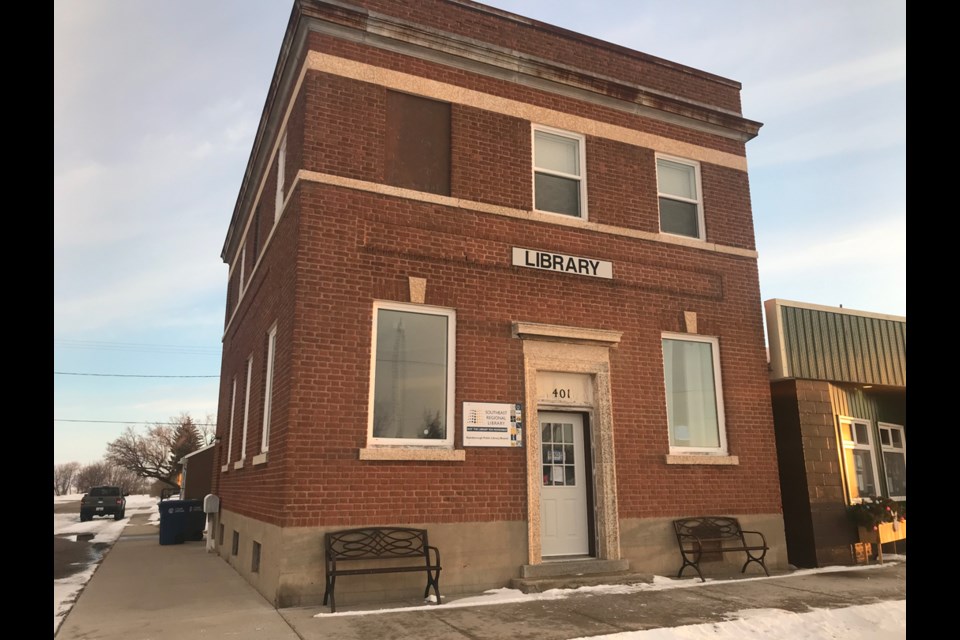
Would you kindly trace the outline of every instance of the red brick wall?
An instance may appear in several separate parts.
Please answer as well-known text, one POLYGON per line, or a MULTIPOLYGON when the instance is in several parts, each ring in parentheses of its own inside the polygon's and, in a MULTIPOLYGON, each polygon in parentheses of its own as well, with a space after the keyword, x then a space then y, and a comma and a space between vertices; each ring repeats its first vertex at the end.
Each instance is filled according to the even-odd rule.
MULTIPOLYGON (((259 492, 283 494, 260 505, 248 490, 225 483, 222 492, 231 509, 260 517, 267 508, 286 526, 345 525, 379 522, 448 522, 521 519, 525 517, 525 458, 521 450, 469 448, 464 463, 410 462, 359 462, 356 455, 366 445, 372 299, 407 300, 407 276, 427 277, 427 303, 457 309, 457 417, 463 400, 522 401, 522 344, 510 336, 510 322, 517 319, 624 331, 622 344, 611 352, 611 373, 621 517, 655 517, 716 510, 739 513, 771 513, 780 507, 755 261, 672 246, 605 237, 550 225, 475 214, 308 182, 297 192, 302 206, 293 362, 289 414, 293 439, 285 449, 271 447, 269 465, 232 474, 248 474, 259 492), (684 310, 697 311, 702 334, 719 335, 728 443, 731 452, 741 458, 736 467, 689 467, 664 464, 668 446, 660 344, 661 331, 681 331, 684 310), (519 244, 612 260, 617 280, 603 281, 510 267, 510 247, 519 244), (267 478, 275 466, 286 466, 286 476, 267 478)), ((260 343, 272 316, 256 321, 262 329, 245 338, 260 343)), ((253 423, 250 447, 255 448, 260 425, 253 423)), ((278 352, 278 393, 281 367, 288 346, 278 352)), ((263 388, 256 365, 254 389, 263 388)), ((281 322, 281 344, 290 339, 281 322)), ((238 344, 249 332, 237 331, 238 344)), ((244 367, 242 350, 236 366, 244 367)))
MULTIPOLYGON (((313 71, 306 76, 306 108, 313 115, 305 130, 304 169, 375 182, 383 182, 383 139, 386 133, 385 87, 313 71)), ((523 209, 532 205, 531 122, 466 106, 454 105, 451 130, 452 162, 451 196, 523 209)), ((589 221, 653 232, 660 231, 654 151, 592 136, 586 139, 586 162, 589 221)), ((702 189, 708 241, 749 249, 755 247, 747 177, 745 172, 701 162, 702 189)), ((716 136, 686 133, 685 138, 705 145, 716 136)), ((630 123, 639 128, 649 123, 649 119, 630 116, 630 123)), ((587 106, 570 109, 586 116, 587 106)))
POLYGON ((590 221, 655 233, 659 233, 659 215, 655 156, 653 150, 597 137, 586 137, 586 159, 588 203, 588 217, 590 221))
POLYGON ((310 117, 304 132, 302 168, 357 179, 383 182, 384 131, 386 116, 386 91, 383 87, 326 74, 308 73, 303 85, 310 117))
MULTIPOLYGON (((469 7, 466 3, 455 4, 442 0, 351 0, 348 4, 467 37, 553 61, 597 74, 637 84, 670 94, 715 105, 740 113, 739 87, 737 83, 674 63, 525 18, 519 21, 504 18, 483 10, 469 7)), ((358 22, 352 17, 336 17, 321 8, 321 12, 329 19, 349 24, 358 22)), ((619 19, 611 10, 609 17, 612 23, 619 19)), ((638 5, 637 14, 642 13, 643 7, 638 5)))
MULTIPOLYGON (((457 347, 455 443, 459 448, 462 401, 523 401, 522 343, 511 337, 511 321, 519 320, 624 331, 621 345, 611 351, 611 375, 620 517, 665 517, 702 512, 776 513, 780 504, 756 260, 474 212, 303 181, 280 222, 225 337, 218 430, 226 447, 231 377, 238 379, 233 461, 239 456, 247 355, 254 355, 246 468, 218 474, 224 509, 284 526, 346 526, 373 523, 464 522, 526 519, 526 462, 523 450, 468 448, 465 462, 358 461, 358 450, 366 445, 373 299, 408 301, 408 276, 427 278, 427 304, 457 309, 457 347), (719 336, 727 439, 738 466, 666 466, 668 446, 660 332, 683 330, 683 311, 696 311, 701 333, 719 336), (524 246, 613 261, 615 280, 600 280, 511 267, 511 246, 524 246), (250 466, 260 447, 267 331, 279 319, 271 445, 267 464, 250 466)), ((287 165, 288 185, 298 168, 382 183, 385 88, 312 71, 307 74, 291 118, 287 165)), ((457 104, 452 111, 452 196, 529 210, 531 202, 530 122, 457 104)), ((312 34, 313 47, 351 58, 742 155, 741 143, 418 60, 312 34)), ((654 151, 588 136, 586 145, 590 221, 650 231, 658 230, 654 151)), ((708 240, 754 248, 748 183, 744 172, 703 164, 702 171, 708 240)), ((546 32, 540 36, 447 3, 428 18, 423 3, 391 3, 405 15, 464 29, 480 28, 474 37, 529 38, 531 51, 547 51, 565 38, 546 32)), ((274 162, 260 202, 261 243, 268 237, 275 191, 274 162)), ((706 100, 714 83, 698 80, 688 90, 706 100)), ((674 75, 678 71, 644 62, 641 69, 674 75)), ((608 65, 624 64, 627 58, 611 54, 608 65)))
POLYGON ((221 437, 216 456, 216 489, 221 497, 221 507, 271 522, 278 522, 283 510, 286 483, 283 462, 287 448, 292 444, 287 438, 291 403, 291 380, 295 379, 291 349, 294 328, 295 264, 299 208, 295 199, 284 213, 227 331, 224 338, 217 434, 221 437), (268 461, 265 465, 252 466, 253 457, 260 453, 262 435, 268 331, 275 322, 278 323, 268 461), (253 355, 245 465, 239 471, 233 468, 241 453, 248 356, 253 355), (220 467, 227 462, 226 450, 229 440, 232 379, 237 378, 236 406, 233 428, 233 445, 228 472, 221 472, 220 467))
POLYGON ((571 113, 657 135, 662 135, 726 152, 739 155, 745 155, 743 143, 723 137, 694 131, 675 124, 641 118, 627 112, 582 101, 575 98, 531 88, 527 86, 474 73, 390 51, 368 47, 361 44, 332 38, 312 32, 307 38, 310 49, 331 55, 400 72, 421 76, 449 84, 466 87, 501 97, 529 103, 537 106, 571 113))
POLYGON ((462 105, 453 105, 451 116, 451 145, 453 150, 451 166, 451 196, 460 198, 528 210, 532 208, 531 127, 530 121, 462 105))

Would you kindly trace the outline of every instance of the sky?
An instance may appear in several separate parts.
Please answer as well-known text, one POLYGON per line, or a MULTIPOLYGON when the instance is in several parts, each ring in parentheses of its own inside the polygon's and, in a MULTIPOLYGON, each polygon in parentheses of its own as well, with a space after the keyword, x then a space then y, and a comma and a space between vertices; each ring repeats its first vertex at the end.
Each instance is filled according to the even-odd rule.
MULTIPOLYGON (((815 609, 805 613, 797 613, 779 609, 747 609, 737 612, 724 622, 628 632, 591 637, 596 640, 745 640, 773 638, 790 638, 794 640, 817 640, 825 638, 843 638, 847 640, 898 640, 906 638, 906 600, 831 609, 815 609)), ((508 588, 490 590, 478 595, 459 598, 443 603, 445 607, 486 606, 609 593, 626 594, 680 588, 696 588, 700 585, 715 585, 724 581, 709 579, 704 584, 695 579, 677 579, 655 575, 653 582, 635 585, 602 585, 571 590, 556 589, 536 594, 527 594, 508 588)), ((149 517, 148 523, 160 526, 157 499, 146 495, 127 496, 126 518, 116 522, 111 518, 98 518, 81 524, 78 514, 54 514, 54 536, 74 537, 78 534, 94 534, 91 543, 115 544, 133 515, 147 513, 149 517)), ((76 574, 54 582, 54 634, 62 623, 82 589, 93 576, 98 565, 93 564, 76 574)), ((834 566, 796 571, 792 574, 797 576, 838 571, 868 571, 882 565, 865 565, 854 567, 834 566)), ((345 611, 330 614, 324 606, 315 617, 373 615, 391 612, 396 609, 345 611)), ((905 561, 907 556, 884 554, 885 561, 905 561)), ((79 495, 54 498, 60 502, 80 499, 79 495)), ((405 607, 404 611, 431 608, 427 605, 423 607, 405 607)), ((765 580, 764 576, 750 579, 765 580)))
MULTIPOLYGON (((54 463, 97 461, 126 427, 166 421, 185 412, 201 422, 216 415, 227 271, 220 254, 292 5, 289 0, 167 0, 54 0, 54 463)), ((747 148, 762 300, 778 298, 906 316, 905 127, 905 0, 786 0, 780 3, 763 0, 490 0, 487 4, 742 82, 743 115, 764 124, 747 148)))

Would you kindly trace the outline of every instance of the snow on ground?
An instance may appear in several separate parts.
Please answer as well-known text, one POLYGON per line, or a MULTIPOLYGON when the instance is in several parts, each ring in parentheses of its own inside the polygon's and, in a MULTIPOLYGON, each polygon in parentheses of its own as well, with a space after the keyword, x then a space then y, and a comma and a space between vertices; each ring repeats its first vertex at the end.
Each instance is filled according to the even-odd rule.
MULTIPOLYGON (((571 589, 553 589, 538 593, 526 594, 519 590, 507 588, 493 589, 476 596, 469 596, 448 601, 444 598, 444 608, 495 605, 562 599, 579 595, 626 594, 684 588, 695 588, 735 581, 739 582, 771 579, 765 576, 746 578, 740 578, 730 581, 707 578, 706 582, 689 579, 679 579, 655 575, 652 583, 641 583, 629 585, 609 585, 587 586, 571 589)), ((433 604, 419 606, 353 611, 343 611, 334 613, 320 612, 313 617, 371 615, 404 611, 433 610, 433 604)), ((831 566, 822 568, 797 570, 790 573, 788 577, 844 571, 870 571, 883 565, 859 565, 857 566, 831 566)), ((884 558, 887 563, 894 561, 906 561, 906 556, 901 555, 885 554, 884 558)), ((429 602, 435 602, 435 596, 431 594, 428 598, 429 602)))
POLYGON ((777 609, 746 609, 727 616, 734 619, 723 622, 626 632, 600 636, 592 636, 590 640, 756 640, 772 638, 789 638, 793 640, 821 640, 826 639, 859 640, 900 640, 906 638, 906 601, 902 600, 832 609, 815 609, 809 612, 798 613, 777 609))
MULTIPOLYGON (((71 538, 75 541, 78 534, 93 535, 88 540, 91 544, 104 543, 111 545, 117 540, 132 515, 139 513, 150 513, 149 523, 159 524, 159 511, 157 507, 157 498, 145 495, 127 496, 124 519, 116 521, 111 518, 98 518, 80 523, 79 513, 63 514, 54 513, 54 535, 71 538)), ((54 580, 54 634, 78 597, 83 588, 97 569, 100 563, 91 563, 83 570, 60 580, 54 580)), ((54 497, 54 503, 78 501, 82 498, 82 494, 54 497)))
MULTIPOLYGON (((589 640, 755 640, 773 638, 789 638, 793 640, 904 640, 906 636, 906 600, 831 609, 813 609, 809 612, 799 613, 778 609, 748 609, 729 614, 724 622, 626 632, 593 637, 589 640)), ((696 580, 655 576, 653 582, 633 585, 604 585, 583 587, 576 589, 554 589, 539 593, 525 594, 518 590, 505 588, 489 590, 478 596, 466 597, 444 602, 444 608, 506 604, 559 599, 586 594, 625 594, 683 588, 695 588, 729 581, 709 579, 704 583, 696 580)), ((313 617, 368 615, 402 611, 434 610, 434 605, 332 613, 322 612, 313 617)), ((882 565, 836 566, 795 571, 785 577, 844 571, 873 570, 882 565)), ((885 554, 886 562, 907 561, 904 555, 885 554)), ((739 578, 734 581, 771 579, 764 576, 753 578, 739 578)))

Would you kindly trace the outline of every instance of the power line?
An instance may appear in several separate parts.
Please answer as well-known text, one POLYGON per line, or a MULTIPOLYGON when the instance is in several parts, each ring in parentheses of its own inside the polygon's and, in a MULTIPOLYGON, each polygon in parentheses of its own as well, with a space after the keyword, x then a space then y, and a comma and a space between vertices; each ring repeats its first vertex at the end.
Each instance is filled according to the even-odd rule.
POLYGON ((219 378, 219 375, 159 375, 137 374, 117 374, 95 373, 71 372, 66 372, 54 371, 55 375, 87 376, 104 377, 137 378, 219 378))
MULTIPOLYGON (((101 420, 62 419, 54 419, 54 422, 83 423, 117 424, 142 424, 147 425, 151 424, 170 425, 179 425, 183 423, 179 422, 129 421, 101 420)), ((216 423, 206 423, 192 422, 193 425, 198 426, 216 426, 216 423)))
POLYGON ((106 351, 128 351, 162 353, 170 353, 190 355, 219 355, 221 351, 220 347, 208 347, 193 345, 175 345, 140 343, 130 343, 106 341, 95 341, 64 339, 54 340, 55 346, 72 349, 86 349, 106 351))

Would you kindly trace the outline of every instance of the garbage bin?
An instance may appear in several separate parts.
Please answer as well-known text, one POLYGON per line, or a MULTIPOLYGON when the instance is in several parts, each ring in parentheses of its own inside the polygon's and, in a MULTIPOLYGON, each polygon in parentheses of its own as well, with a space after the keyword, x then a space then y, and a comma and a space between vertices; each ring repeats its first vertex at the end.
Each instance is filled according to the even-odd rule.
POLYGON ((182 502, 186 503, 187 513, 187 519, 185 531, 185 539, 189 541, 202 541, 206 524, 206 513, 204 512, 202 500, 195 499, 193 500, 183 500, 182 502))
POLYGON ((160 545, 180 544, 186 541, 198 541, 203 539, 203 532, 205 525, 205 515, 203 511, 203 504, 201 500, 164 500, 158 503, 158 507, 160 514, 159 539, 160 545))

